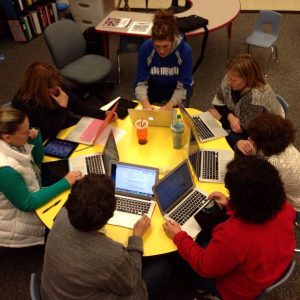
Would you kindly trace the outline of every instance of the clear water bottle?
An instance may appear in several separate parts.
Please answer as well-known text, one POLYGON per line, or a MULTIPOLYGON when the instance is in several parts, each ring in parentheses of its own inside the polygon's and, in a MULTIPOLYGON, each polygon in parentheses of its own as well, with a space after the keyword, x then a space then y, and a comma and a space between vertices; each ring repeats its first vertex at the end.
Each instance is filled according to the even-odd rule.
POLYGON ((176 149, 181 149, 183 146, 183 139, 184 125, 180 114, 177 114, 176 119, 176 120, 171 126, 173 138, 173 148, 176 149))

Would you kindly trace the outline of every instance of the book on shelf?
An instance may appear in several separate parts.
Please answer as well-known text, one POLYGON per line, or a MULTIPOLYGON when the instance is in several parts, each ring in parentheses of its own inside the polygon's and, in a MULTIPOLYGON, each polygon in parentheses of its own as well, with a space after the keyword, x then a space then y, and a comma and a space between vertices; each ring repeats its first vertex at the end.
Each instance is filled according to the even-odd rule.
POLYGON ((31 13, 33 21, 35 26, 36 32, 37 35, 42 33, 42 31, 39 20, 37 11, 32 11, 31 13))
POLYGON ((23 28, 25 29, 25 33, 28 41, 32 40, 32 36, 33 38, 32 33, 28 22, 28 18, 25 14, 25 16, 21 17, 21 23, 22 21, 24 25, 23 28))
POLYGON ((51 3, 54 19, 56 21, 60 20, 59 19, 57 10, 56 3, 54 2, 51 3))
POLYGON ((134 21, 130 27, 127 32, 129 33, 144 34, 148 34, 150 31, 152 27, 153 23, 151 22, 146 22, 134 21))
POLYGON ((32 15, 30 12, 26 15, 30 30, 32 34, 32 36, 36 36, 37 34, 35 26, 32 15))
POLYGON ((39 21, 41 26, 42 30, 46 28, 48 25, 47 20, 46 13, 43 6, 40 5, 36 7, 38 14, 39 21))
POLYGON ((25 34, 24 30, 19 20, 13 19, 15 20, 7 20, 11 32, 15 41, 18 42, 27 42, 27 38, 25 34))
POLYGON ((131 19, 129 18, 124 18, 112 17, 108 17, 105 21, 103 25, 105 27, 125 28, 128 26, 131 21, 131 19))

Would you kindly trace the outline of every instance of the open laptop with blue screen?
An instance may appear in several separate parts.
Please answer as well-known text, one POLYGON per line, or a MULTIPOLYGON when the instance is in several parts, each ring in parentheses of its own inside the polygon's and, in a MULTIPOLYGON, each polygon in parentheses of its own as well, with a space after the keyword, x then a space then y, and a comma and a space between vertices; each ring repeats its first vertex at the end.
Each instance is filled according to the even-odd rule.
POLYGON ((112 218, 108 222, 108 224, 131 228, 133 228, 135 223, 140 219, 141 215, 146 214, 150 219, 152 215, 155 207, 154 195, 152 189, 153 186, 158 180, 159 169, 145 166, 126 163, 115 161, 111 161, 111 165, 110 169, 111 177, 115 184, 115 191, 117 203, 116 209, 112 218))
POLYGON ((194 217, 199 211, 209 204, 211 200, 207 199, 207 193, 195 186, 189 166, 188 160, 184 160, 184 161, 157 183, 153 188, 154 194, 163 217, 168 220, 173 220, 180 224, 182 229, 188 233, 192 237, 194 237, 202 230, 194 217))

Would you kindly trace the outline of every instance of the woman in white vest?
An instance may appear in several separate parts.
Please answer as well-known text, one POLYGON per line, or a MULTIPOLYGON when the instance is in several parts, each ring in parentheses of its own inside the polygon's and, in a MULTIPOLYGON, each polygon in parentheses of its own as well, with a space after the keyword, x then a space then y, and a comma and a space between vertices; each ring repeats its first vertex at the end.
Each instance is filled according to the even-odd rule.
POLYGON ((10 107, 0 108, 0 247, 24 247, 42 244, 44 243, 44 226, 35 213, 34 210, 43 205, 56 196, 74 184, 77 179, 81 178, 80 172, 76 171, 70 172, 63 178, 56 183, 48 187, 41 188, 40 171, 38 165, 42 162, 44 154, 44 149, 40 133, 35 129, 30 129, 27 116, 22 112, 10 107))

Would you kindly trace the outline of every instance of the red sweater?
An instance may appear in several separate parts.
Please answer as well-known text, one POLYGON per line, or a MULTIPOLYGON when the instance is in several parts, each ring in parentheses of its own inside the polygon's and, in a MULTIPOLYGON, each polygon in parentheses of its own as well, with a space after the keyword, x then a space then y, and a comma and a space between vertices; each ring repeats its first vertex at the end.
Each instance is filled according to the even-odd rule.
POLYGON ((241 299, 246 300, 254 299, 267 287, 279 279, 290 263, 292 259, 295 246, 294 222, 295 216, 295 210, 286 202, 282 209, 273 219, 262 225, 250 224, 232 216, 225 222, 215 227, 212 238, 208 246, 205 248, 200 247, 186 232, 182 231, 176 234, 173 240, 177 247, 180 254, 200 276, 208 278, 215 278, 216 286, 223 300, 237 300, 241 299))

